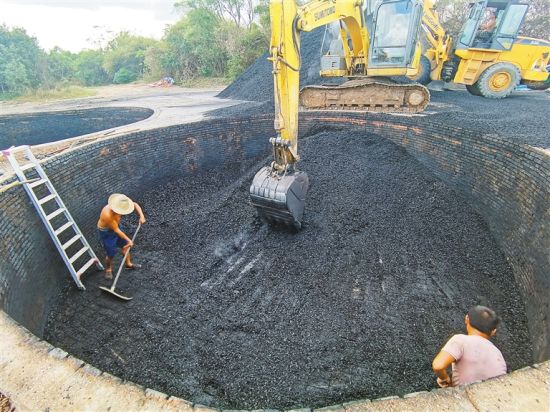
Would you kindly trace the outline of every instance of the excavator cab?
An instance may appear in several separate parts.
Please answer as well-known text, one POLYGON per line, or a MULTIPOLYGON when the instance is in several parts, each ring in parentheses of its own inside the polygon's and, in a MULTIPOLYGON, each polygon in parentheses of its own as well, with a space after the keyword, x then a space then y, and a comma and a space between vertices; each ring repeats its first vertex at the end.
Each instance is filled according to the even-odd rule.
POLYGON ((368 68, 373 68, 396 67, 410 67, 413 65, 418 38, 420 25, 420 21, 422 17, 422 2, 414 0, 387 0, 379 3, 373 13, 371 43, 368 68))

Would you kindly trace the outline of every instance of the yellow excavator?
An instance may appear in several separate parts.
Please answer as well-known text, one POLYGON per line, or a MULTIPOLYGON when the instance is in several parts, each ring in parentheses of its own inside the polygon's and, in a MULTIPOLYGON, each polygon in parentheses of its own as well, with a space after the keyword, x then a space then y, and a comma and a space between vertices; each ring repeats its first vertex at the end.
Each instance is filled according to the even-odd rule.
POLYGON ((260 216, 270 222, 282 223, 300 229, 309 181, 306 173, 295 168, 299 158, 297 143, 299 102, 305 109, 342 110, 369 110, 413 113, 424 110, 429 101, 429 91, 421 84, 395 84, 384 79, 390 76, 414 76, 418 74, 422 50, 418 37, 424 4, 419 0, 378 0, 375 7, 361 0, 315 0, 299 7, 294 0, 272 0, 270 4, 271 30, 270 58, 273 68, 276 137, 270 139, 273 150, 273 162, 256 173, 250 188, 250 197, 260 216), (321 63, 325 75, 346 77, 351 80, 339 86, 309 86, 299 91, 300 51, 300 33, 338 21, 345 56, 330 56, 321 63))
POLYGON ((550 87, 549 76, 547 69, 550 59, 550 42, 546 40, 517 36, 528 10, 528 4, 513 0, 479 0, 470 4, 470 13, 455 41, 449 36, 441 24, 433 0, 424 0, 424 10, 422 24, 427 45, 420 63, 420 72, 411 78, 424 84, 434 80, 464 84, 470 93, 489 98, 505 98, 521 83, 532 89, 541 90, 550 87))
POLYGON ((517 36, 528 6, 515 0, 479 0, 471 4, 470 14, 455 44, 440 23, 432 0, 314 0, 299 7, 294 0, 272 0, 270 4, 271 30, 270 58, 273 68, 276 137, 270 139, 273 150, 273 162, 256 173, 250 188, 250 197, 260 216, 269 222, 283 223, 300 229, 309 182, 307 174, 295 168, 299 158, 297 143, 299 107, 306 110, 351 110, 411 113, 422 112, 429 102, 429 90, 421 84, 435 79, 465 84, 470 93, 493 98, 507 97, 520 81, 533 88, 543 88, 548 80, 549 43, 541 40, 517 36), (300 49, 300 33, 338 21, 342 49, 340 53, 323 55, 321 59, 321 77, 348 78, 342 85, 312 85, 299 89, 299 73, 301 64, 300 49), (391 82, 388 77, 405 76, 419 83, 407 84, 391 82), (494 10, 493 28, 483 21, 489 9, 494 10), (428 46, 424 47, 419 35, 422 26, 428 46))

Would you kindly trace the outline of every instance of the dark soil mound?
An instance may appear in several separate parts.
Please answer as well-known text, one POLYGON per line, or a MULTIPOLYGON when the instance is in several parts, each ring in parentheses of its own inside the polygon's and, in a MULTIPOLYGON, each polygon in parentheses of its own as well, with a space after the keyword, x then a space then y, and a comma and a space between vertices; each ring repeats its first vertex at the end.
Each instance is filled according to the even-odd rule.
MULTIPOLYGON (((550 122, 547 121, 550 104, 550 93, 531 91, 513 93, 509 98, 496 100, 474 96, 465 91, 432 91, 430 103, 425 112, 410 117, 410 122, 423 126, 423 120, 427 118, 442 125, 455 126, 488 134, 497 134, 502 137, 507 137, 511 142, 522 143, 544 148, 550 148, 550 122)), ((214 110, 208 113, 210 117, 240 117, 262 113, 274 113, 273 99, 260 102, 251 102, 214 110)))
POLYGON ((10 115, 0 117, 0 149, 5 149, 12 146, 27 145, 35 145, 57 141, 100 131, 136 122, 148 118, 153 114, 153 110, 144 108, 131 108, 119 107, 115 108, 96 108, 92 109, 10 115))
MULTIPOLYGON (((273 100, 273 87, 272 62, 267 60, 268 55, 264 54, 255 61, 251 66, 226 88, 218 94, 218 97, 240 100, 258 101, 273 100)), ((319 28, 311 32, 302 33, 300 50, 301 54, 300 85, 319 84, 323 82, 319 76, 320 68, 321 47, 323 38, 324 28, 319 28)))
POLYGON ((328 405, 354 399, 380 397, 434 388, 435 381, 430 362, 448 337, 463 330, 464 313, 476 303, 492 306, 504 318, 495 342, 501 348, 510 368, 518 368, 532 361, 523 305, 511 270, 483 222, 462 197, 443 184, 403 150, 377 136, 349 128, 343 131, 324 132, 302 141, 303 168, 310 174, 311 184, 303 230, 294 235, 259 223, 248 203, 248 188, 254 172, 263 164, 247 165, 248 172, 239 168, 187 176, 143 194, 140 198, 149 220, 138 239, 134 258, 146 267, 141 271, 125 272, 119 283, 122 291, 135 299, 125 304, 99 292, 99 274, 85 279, 89 291, 82 293, 70 287, 51 316, 45 337, 53 344, 117 376, 199 403, 230 409, 279 408, 328 405))

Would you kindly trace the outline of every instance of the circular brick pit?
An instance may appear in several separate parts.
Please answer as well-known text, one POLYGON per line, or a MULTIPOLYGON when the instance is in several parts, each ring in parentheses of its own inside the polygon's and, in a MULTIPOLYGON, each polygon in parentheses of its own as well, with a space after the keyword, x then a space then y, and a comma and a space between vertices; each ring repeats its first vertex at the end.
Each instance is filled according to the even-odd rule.
POLYGON ((130 107, 98 108, 65 111, 45 112, 0 116, 0 149, 6 149, 12 146, 27 145, 36 145, 54 142, 74 137, 105 130, 143 120, 153 115, 153 110, 146 108, 130 107))
MULTIPOLYGON (((441 126, 424 119, 355 114, 324 114, 308 113, 301 118, 301 136, 315 136, 324 130, 347 130, 385 138, 406 150, 435 176, 459 193, 466 203, 481 216, 488 230, 505 257, 516 283, 509 290, 517 289, 523 298, 534 360, 538 361, 548 359, 548 280, 546 275, 548 242, 548 155, 542 151, 490 135, 482 135, 464 130, 441 126)), ((147 191, 180 179, 191 181, 208 169, 212 175, 237 173, 243 175, 255 169, 269 152, 267 137, 272 134, 272 119, 269 115, 242 119, 222 119, 137 133, 91 143, 45 161, 44 166, 77 221, 89 238, 95 238, 94 227, 98 212, 109 192, 122 191, 147 202, 147 191)), ((103 299, 95 288, 99 275, 89 274, 85 281, 89 287, 83 294, 72 289, 61 262, 44 230, 37 230, 40 224, 23 191, 11 189, 0 200, 2 255, 0 270, 2 277, 1 300, 4 311, 39 337, 43 337, 52 308, 56 309, 57 322, 62 320, 64 304, 81 300, 87 304, 103 299)), ((370 396, 369 388, 351 395, 339 387, 337 395, 326 396, 326 388, 319 387, 318 395, 293 403, 240 403, 239 399, 212 399, 202 394, 188 394, 191 401, 225 407, 272 407, 319 406, 370 396)), ((150 387, 185 396, 179 389, 141 377, 130 368, 94 364, 150 387)), ((163 288, 162 280, 149 279, 145 276, 134 283, 128 278, 127 290, 143 300, 149 288, 163 288), (137 284, 144 290, 140 297, 137 284)), ((103 310, 113 310, 105 319, 117 317, 121 302, 103 304, 103 310)), ((523 362, 510 365, 516 368, 531 362, 531 348, 523 348, 523 362)), ((460 319, 449 320, 449 332, 460 327, 460 319)), ((84 350, 76 355, 88 361, 95 358, 84 350)), ((154 328, 162 319, 142 319, 154 328)), ((432 352, 416 356, 430 360, 432 352)), ((76 325, 79 317, 66 313, 68 318, 72 316, 76 325)), ((65 349, 71 352, 70 344, 63 342, 65 349)), ((461 313, 465 308, 457 307, 455 313, 461 313)), ((435 336, 435 340, 443 340, 446 336, 435 336)), ((413 390, 429 388, 412 386, 413 390)), ((373 397, 389 394, 377 393, 373 397)), ((395 391, 402 395, 402 388, 395 391)))

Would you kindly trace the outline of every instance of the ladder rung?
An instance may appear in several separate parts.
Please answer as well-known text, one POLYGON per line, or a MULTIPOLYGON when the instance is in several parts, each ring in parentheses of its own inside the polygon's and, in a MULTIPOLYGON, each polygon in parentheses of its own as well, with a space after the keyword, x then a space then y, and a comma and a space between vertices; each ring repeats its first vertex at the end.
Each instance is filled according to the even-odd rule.
POLYGON ((56 236, 58 235, 73 225, 73 223, 71 220, 63 225, 54 232, 56 236))
POLYGON ((29 184, 29 187, 32 188, 36 187, 43 184, 47 182, 47 179, 41 179, 37 181, 29 184))
POLYGON ((46 216, 47 220, 51 220, 62 213, 66 211, 66 209, 64 208, 60 208, 50 214, 46 216))
POLYGON ((96 258, 92 258, 77 272, 77 277, 79 277, 90 267, 95 263, 96 263, 96 258))
POLYGON ((32 163, 28 163, 22 166, 20 166, 20 170, 23 171, 33 168, 35 168, 37 166, 36 164, 31 162, 32 163))
POLYGON ((70 258, 70 262, 73 263, 89 249, 87 248, 89 247, 85 246, 81 249, 74 255, 70 258))
POLYGON ((41 205, 55 198, 56 196, 56 194, 51 194, 39 200, 39 204, 41 204, 41 205))
POLYGON ((79 234, 77 234, 61 246, 65 250, 79 239, 82 236, 79 234))

